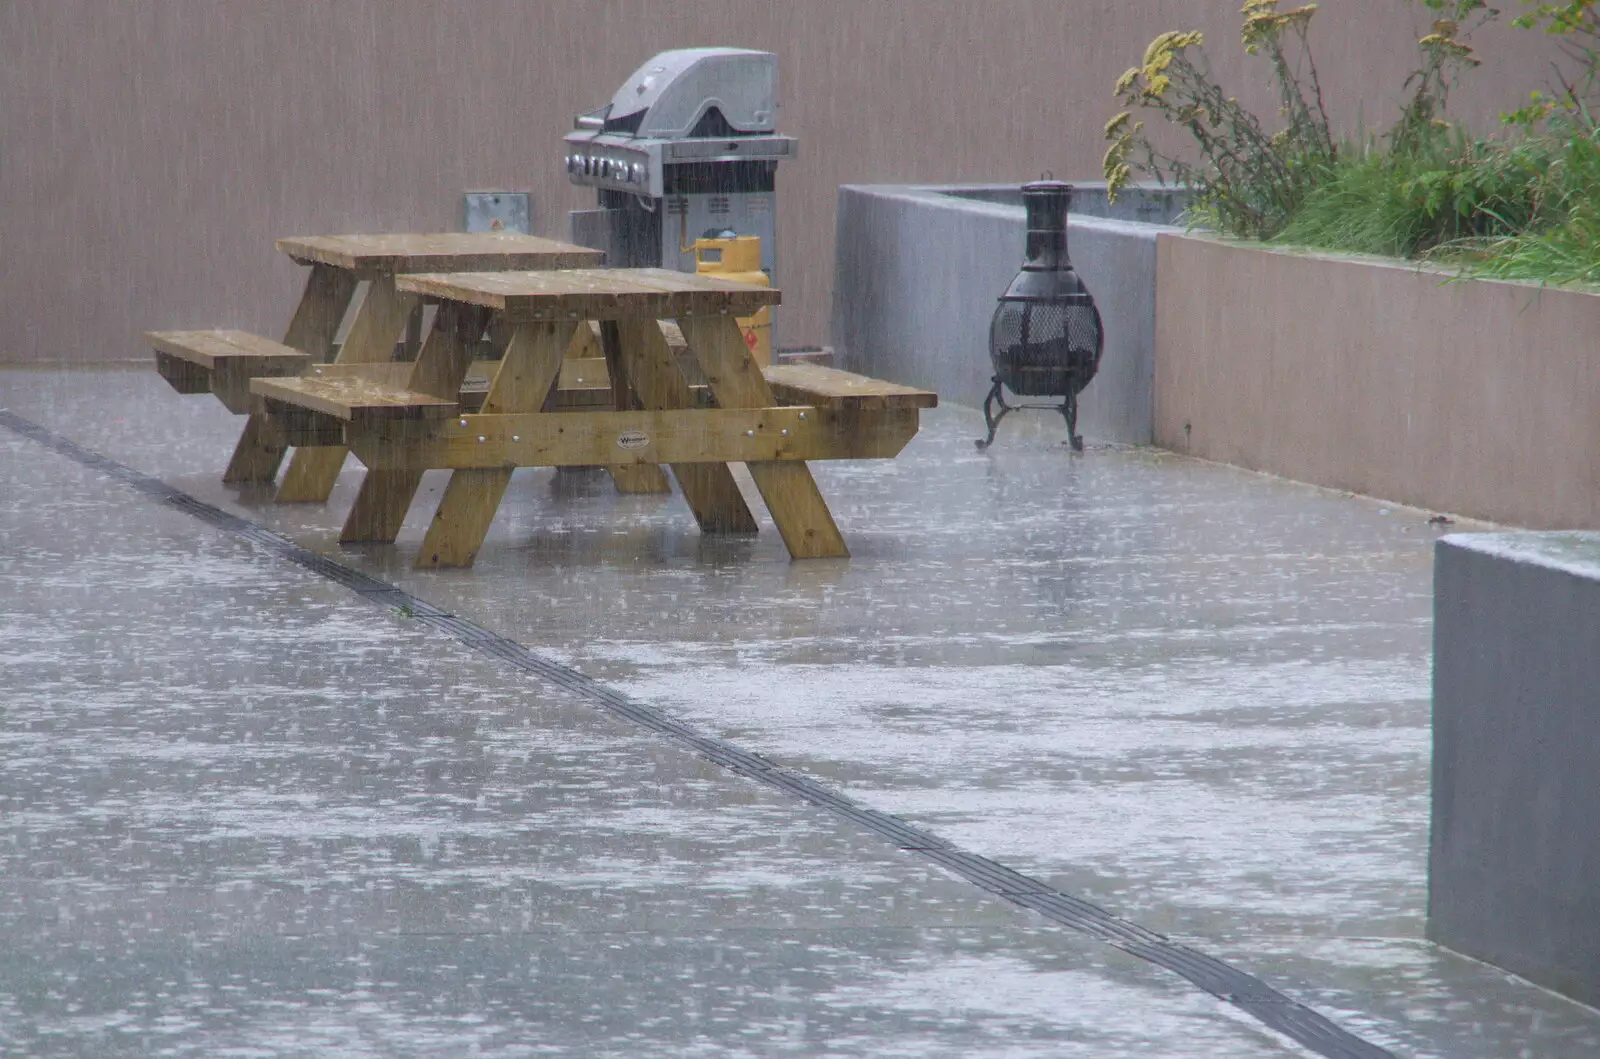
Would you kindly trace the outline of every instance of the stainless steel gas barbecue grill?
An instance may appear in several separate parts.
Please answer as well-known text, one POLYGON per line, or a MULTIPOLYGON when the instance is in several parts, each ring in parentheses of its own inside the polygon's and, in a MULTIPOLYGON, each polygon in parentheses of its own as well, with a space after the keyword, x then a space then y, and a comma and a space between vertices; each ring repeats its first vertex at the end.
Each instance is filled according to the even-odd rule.
POLYGON ((565 137, 567 174, 573 183, 598 189, 598 208, 571 213, 572 241, 607 251, 609 264, 622 267, 665 267, 695 272, 694 240, 709 235, 760 236, 762 268, 771 274, 775 260, 775 175, 778 162, 795 157, 797 140, 776 133, 776 56, 768 52, 731 48, 696 48, 663 52, 646 62, 618 89, 610 103, 575 119, 576 130, 565 137))

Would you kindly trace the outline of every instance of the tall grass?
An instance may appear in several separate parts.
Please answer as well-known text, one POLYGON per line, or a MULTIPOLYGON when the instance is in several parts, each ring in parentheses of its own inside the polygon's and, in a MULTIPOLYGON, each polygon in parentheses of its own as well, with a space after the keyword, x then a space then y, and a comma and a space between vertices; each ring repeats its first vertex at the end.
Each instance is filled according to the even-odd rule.
POLYGON ((1600 213, 1594 200, 1600 189, 1600 129, 1573 120, 1511 142, 1469 138, 1456 131, 1441 130, 1405 150, 1387 149, 1372 141, 1360 146, 1345 145, 1324 177, 1300 205, 1274 241, 1344 251, 1424 259, 1463 266, 1472 274, 1558 283, 1600 282, 1600 213))
POLYGON ((1477 248, 1477 273, 1498 278, 1535 280, 1553 283, 1600 283, 1600 202, 1600 127, 1585 128, 1574 124, 1570 135, 1551 159, 1540 180, 1542 192, 1539 217, 1523 231, 1484 241, 1477 248))

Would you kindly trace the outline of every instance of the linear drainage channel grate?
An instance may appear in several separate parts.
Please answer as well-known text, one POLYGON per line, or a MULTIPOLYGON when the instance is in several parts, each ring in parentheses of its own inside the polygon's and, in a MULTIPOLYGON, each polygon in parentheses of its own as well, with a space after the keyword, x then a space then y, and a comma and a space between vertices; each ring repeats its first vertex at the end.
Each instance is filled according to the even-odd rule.
POLYGON ((1355 1035, 1253 976, 984 857, 958 850, 941 839, 892 816, 862 806, 813 779, 787 771, 755 753, 706 734, 509 639, 434 606, 398 588, 299 545, 251 521, 209 505, 153 477, 116 462, 15 414, 0 408, 0 424, 86 467, 98 470, 140 492, 344 586, 377 605, 401 612, 475 650, 573 691, 611 713, 659 733, 727 769, 852 822, 995 895, 1178 974, 1202 990, 1245 1011, 1265 1025, 1329 1059, 1394 1059, 1394 1054, 1355 1035))

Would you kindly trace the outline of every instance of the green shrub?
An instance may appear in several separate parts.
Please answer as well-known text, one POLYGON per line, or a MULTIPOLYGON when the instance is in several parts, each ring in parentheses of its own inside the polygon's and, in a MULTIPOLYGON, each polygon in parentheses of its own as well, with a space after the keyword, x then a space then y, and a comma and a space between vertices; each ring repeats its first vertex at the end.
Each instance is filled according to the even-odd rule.
POLYGON ((1370 143, 1360 152, 1347 148, 1329 174, 1307 197, 1277 238, 1281 241, 1346 251, 1412 257, 1461 252, 1488 240, 1521 232, 1538 219, 1545 207, 1544 171, 1549 165, 1549 142, 1528 140, 1511 147, 1494 141, 1470 140, 1455 130, 1440 130, 1400 151, 1370 143))
POLYGON ((1108 121, 1104 170, 1112 196, 1138 172, 1160 181, 1187 184, 1194 194, 1187 221, 1231 235, 1338 250, 1434 260, 1492 277, 1600 284, 1600 128, 1590 115, 1600 82, 1600 0, 1523 0, 1528 9, 1514 24, 1559 35, 1577 76, 1533 97, 1531 105, 1503 116, 1511 131, 1505 139, 1471 137, 1442 118, 1450 88, 1477 60, 1464 38, 1499 14, 1482 0, 1420 0, 1438 16, 1418 43, 1420 64, 1408 78, 1400 118, 1384 136, 1357 145, 1332 143, 1307 35, 1316 4, 1279 13, 1276 0, 1246 0, 1242 38, 1247 51, 1271 61, 1283 127, 1272 133, 1213 80, 1199 33, 1164 33, 1151 43, 1141 62, 1118 81, 1115 95, 1128 108, 1108 121), (1193 157, 1159 151, 1134 115, 1141 110, 1187 131, 1195 143, 1193 157))
POLYGON ((1594 197, 1600 186, 1600 129, 1563 122, 1564 137, 1560 133, 1542 138, 1551 146, 1547 166, 1536 183, 1539 188, 1537 217, 1514 233, 1479 240, 1462 248, 1476 273, 1497 278, 1522 279, 1553 283, 1600 283, 1600 211, 1594 197))

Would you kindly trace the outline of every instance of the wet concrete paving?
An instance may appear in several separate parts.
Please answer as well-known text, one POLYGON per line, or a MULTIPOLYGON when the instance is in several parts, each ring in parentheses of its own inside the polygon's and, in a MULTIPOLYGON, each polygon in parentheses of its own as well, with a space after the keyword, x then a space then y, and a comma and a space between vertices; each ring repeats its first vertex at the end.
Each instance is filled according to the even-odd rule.
MULTIPOLYGON (((7 625, 3 872, 9 957, 0 956, 0 1040, 56 1054, 187 1053, 571 1054, 1302 1054, 1179 979, 990 899, 839 823, 777 797, 407 623, 14 437, 0 437, 7 539, 0 617, 7 625)), ((791 565, 770 526, 754 541, 703 541, 680 501, 616 496, 603 478, 520 471, 476 569, 420 574, 408 568, 432 508, 419 503, 396 547, 340 548, 334 538, 357 481, 353 463, 330 505, 274 507, 217 481, 239 423, 212 400, 173 395, 151 372, 0 372, 0 404, 207 500, 237 511, 960 844, 1238 964, 1400 1055, 1573 1056, 1600 1054, 1600 1014, 1424 943, 1430 556, 1427 516, 1163 454, 1102 448, 1074 460, 1059 449, 1058 420, 1012 418, 991 454, 974 452, 975 414, 941 409, 899 461, 816 467, 855 558, 791 565)))

